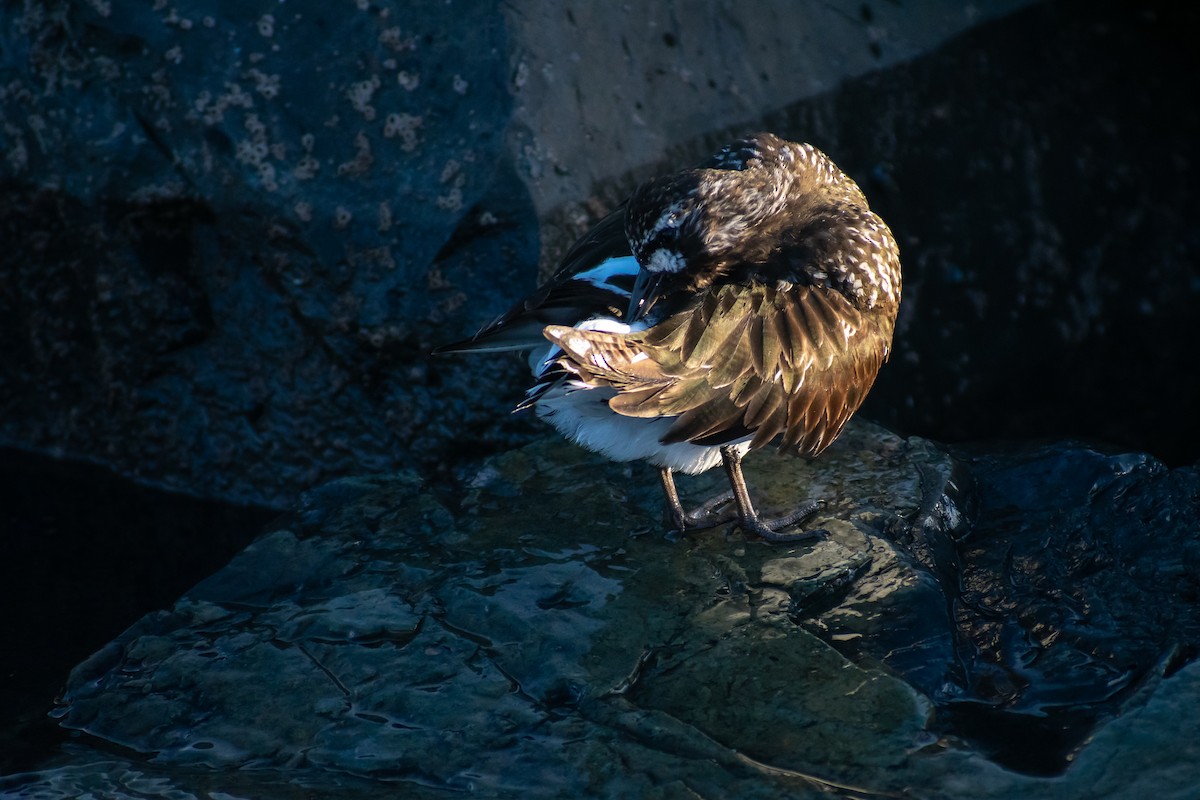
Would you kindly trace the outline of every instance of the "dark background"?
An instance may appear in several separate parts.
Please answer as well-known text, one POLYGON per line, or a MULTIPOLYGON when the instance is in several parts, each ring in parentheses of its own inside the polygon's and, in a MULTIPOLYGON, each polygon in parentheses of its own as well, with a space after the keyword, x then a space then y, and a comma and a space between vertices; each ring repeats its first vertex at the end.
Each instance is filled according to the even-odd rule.
MULTIPOLYGON (((147 610, 167 606, 187 587, 222 564, 304 489, 341 475, 413 467, 448 491, 462 465, 545 432, 532 419, 507 413, 524 389, 521 359, 429 360, 431 346, 470 333, 535 283, 537 262, 549 263, 586 223, 575 208, 537 214, 512 142, 509 72, 480 55, 504 51, 506 32, 485 9, 411 22, 412 47, 381 37, 391 22, 311 18, 317 39, 338 32, 373 44, 329 69, 411 58, 427 78, 412 92, 386 85, 374 95, 421 119, 415 150, 400 133, 373 137, 370 164, 349 125, 335 142, 317 137, 312 155, 328 165, 309 183, 269 171, 242 114, 213 125, 190 118, 204 92, 253 78, 249 62, 225 75, 159 74, 173 33, 135 14, 115 21, 54 2, 38 21, 6 13, 4 114, 6 159, 0 173, 0 443, 0 501, 4 530, 0 604, 5 622, 0 718, 16 722, 0 740, 0 772, 25 763, 54 732, 38 725, 69 668, 147 610), (462 96, 449 83, 456 74, 477 90, 462 96)), ((628 163, 591 188, 586 216, 595 220, 647 175, 697 160, 731 137, 759 128, 817 144, 855 178, 896 234, 905 263, 905 296, 893 355, 862 413, 902 433, 952 442, 1078 437, 1150 453, 1174 466, 1200 459, 1200 363, 1193 330, 1200 301, 1200 229, 1196 202, 1200 12, 1181 3, 1043 2, 966 32, 916 59, 858 77, 794 105, 727 120, 664 147, 656 163, 628 163)), ((330 108, 346 101, 317 82, 305 96, 271 106, 269 85, 254 96, 270 134, 327 129, 330 108)), ((285 95, 302 68, 266 51, 260 72, 280 75, 285 95)), ((877 12, 863 2, 856 17, 870 27, 877 12)))

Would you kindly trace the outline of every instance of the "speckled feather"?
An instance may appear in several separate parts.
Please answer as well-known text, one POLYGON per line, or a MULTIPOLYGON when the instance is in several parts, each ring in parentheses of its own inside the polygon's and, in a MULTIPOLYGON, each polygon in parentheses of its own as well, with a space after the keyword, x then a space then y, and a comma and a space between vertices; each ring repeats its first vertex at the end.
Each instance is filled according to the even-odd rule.
POLYGON ((814 148, 761 134, 725 148, 704 165, 643 184, 629 200, 625 231, 641 264, 684 264, 682 268, 664 270, 663 283, 649 305, 647 330, 623 334, 549 326, 544 334, 563 350, 555 365, 578 385, 615 390, 607 405, 618 415, 675 420, 662 441, 714 446, 751 436, 751 449, 778 438, 782 448, 814 456, 830 444, 861 404, 889 352, 900 293, 899 255, 889 229, 869 208, 860 188, 814 148))
POLYGON ((467 342, 447 346, 440 351, 534 348, 529 361, 537 379, 519 408, 531 407, 569 438, 618 460, 643 459, 668 470, 699 472, 720 462, 719 447, 733 443, 741 453, 776 440, 787 450, 814 456, 830 444, 860 405, 889 351, 901 289, 898 251, 888 228, 870 209, 860 188, 815 147, 761 133, 732 143, 698 166, 643 183, 623 206, 600 222, 572 248, 551 280, 467 342), (641 300, 633 299, 635 280, 654 286, 641 300))

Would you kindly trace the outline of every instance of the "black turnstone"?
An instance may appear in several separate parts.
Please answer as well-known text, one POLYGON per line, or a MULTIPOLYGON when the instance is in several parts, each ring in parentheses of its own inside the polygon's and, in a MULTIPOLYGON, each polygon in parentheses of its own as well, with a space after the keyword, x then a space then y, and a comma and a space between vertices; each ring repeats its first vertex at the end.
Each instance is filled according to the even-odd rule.
POLYGON ((680 530, 714 524, 729 493, 691 514, 683 511, 672 473, 696 474, 722 463, 727 473, 741 526, 768 541, 791 541, 806 535, 780 533, 813 513, 815 503, 777 520, 761 520, 753 505, 740 468, 745 453, 777 440, 780 449, 811 457, 828 448, 861 404, 889 353, 902 288, 897 245, 888 227, 870 208, 860 188, 815 147, 762 133, 733 142, 697 167, 650 180, 574 245, 550 280, 472 338, 435 352, 529 350, 535 381, 519 408, 532 407, 567 438, 617 461, 644 460, 658 467, 673 523, 680 530))

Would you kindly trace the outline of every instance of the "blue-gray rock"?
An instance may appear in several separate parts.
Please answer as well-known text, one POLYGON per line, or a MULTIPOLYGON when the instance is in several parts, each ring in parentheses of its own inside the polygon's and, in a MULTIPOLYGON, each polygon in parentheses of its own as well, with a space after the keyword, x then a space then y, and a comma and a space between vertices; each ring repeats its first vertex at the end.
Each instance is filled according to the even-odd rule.
MULTIPOLYGON (((386 790, 425 796, 468 790, 482 796, 775 796, 853 786, 850 797, 908 789, 924 797, 1186 796, 1197 780, 1194 715, 1177 713, 1197 698, 1200 673, 1181 656, 1196 644, 1195 523, 1200 484, 1196 469, 1168 470, 1142 455, 1099 452, 1071 444, 955 457, 932 443, 858 423, 816 464, 764 453, 748 461, 748 477, 770 513, 817 496, 830 502, 813 523, 828 532, 818 543, 770 547, 723 528, 675 541, 661 535, 657 489, 641 469, 611 464, 553 438, 484 462, 460 497, 439 498, 408 473, 338 481, 309 494, 299 510, 168 610, 150 615, 73 671, 60 720, 101 749, 78 751, 40 773, 8 778, 12 796, 63 796, 88 790, 129 797, 150 779, 174 791, 198 792, 220 773, 224 792, 332 790, 359 797, 386 790), (1059 715, 1068 706, 1074 739, 1060 743, 1055 779, 1012 772, 983 757, 989 754, 1031 773, 1049 770, 1035 755, 1003 751, 1008 737, 1032 737, 1059 715), (1160 770, 1162 739, 1177 736, 1171 768, 1160 770), (115 746, 149 760, 140 764, 99 754, 115 746), (972 727, 968 704, 987 706, 989 724, 972 727), (998 693, 1000 673, 1030 678, 998 693), (1035 486, 1052 471, 1058 492, 1035 486)), ((720 483, 703 477, 689 487, 699 497, 720 483)))
POLYGON ((526 379, 517 359, 427 361, 429 347, 469 333, 521 294, 583 228, 650 173, 697 159, 733 134, 764 127, 821 145, 858 180, 901 240, 907 279, 894 359, 868 401, 867 412, 895 428, 944 440, 1031 435, 1099 437, 1182 464, 1196 460, 1200 362, 1184 336, 1197 293, 1194 176, 1197 111, 1175 99, 1195 94, 1194 14, 1170 5, 1007 0, 950 9, 945 3, 863 4, 849 13, 821 2, 735 14, 715 0, 678 14, 664 8, 517 7, 501 4, 408 6, 362 2, 346 8, 296 1, 268 9, 228 9, 209 0, 170 4, 53 1, 0 11, 0 233, 6 244, 0 256, 0 445, 98 462, 140 481, 203 496, 279 508, 328 477, 409 464, 440 478, 477 453, 504 450, 529 435, 530 421, 508 415, 526 379))
MULTIPOLYGON (((63 0, 6 10, 2 15, 0 225, 6 245, 0 259, 0 338, 7 363, 0 377, 0 442, 96 460, 145 482, 232 501, 282 507, 326 476, 414 461, 431 442, 450 440, 448 421, 474 416, 487 395, 432 392, 424 357, 470 286, 473 316, 499 312, 533 277, 507 265, 536 262, 536 232, 526 192, 503 154, 511 100, 504 84, 505 31, 492 3, 390 7, 297 2, 266 7, 216 4, 74 3, 63 0)), ((471 382, 502 385, 507 363, 471 366, 471 382)), ((436 380, 462 381, 467 368, 450 366, 436 380)))

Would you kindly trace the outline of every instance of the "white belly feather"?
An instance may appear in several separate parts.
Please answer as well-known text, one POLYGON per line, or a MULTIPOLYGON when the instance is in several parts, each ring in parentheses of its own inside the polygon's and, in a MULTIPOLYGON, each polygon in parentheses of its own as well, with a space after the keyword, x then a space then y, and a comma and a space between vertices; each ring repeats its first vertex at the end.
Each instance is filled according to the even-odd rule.
MULTIPOLYGON (((697 474, 721 463, 720 446, 705 446, 685 442, 665 444, 661 441, 677 417, 641 418, 620 415, 609 409, 608 400, 616 394, 612 389, 588 387, 578 381, 564 381, 541 394, 536 403, 537 414, 553 426, 565 437, 588 449, 619 462, 639 460, 687 474, 697 474)), ((644 328, 644 324, 637 323, 632 327, 612 318, 605 317, 588 320, 575 327, 623 334, 644 328)), ((530 366, 538 377, 560 351, 556 345, 530 353, 530 366)), ((735 443, 743 454, 748 451, 751 435, 735 443)))

